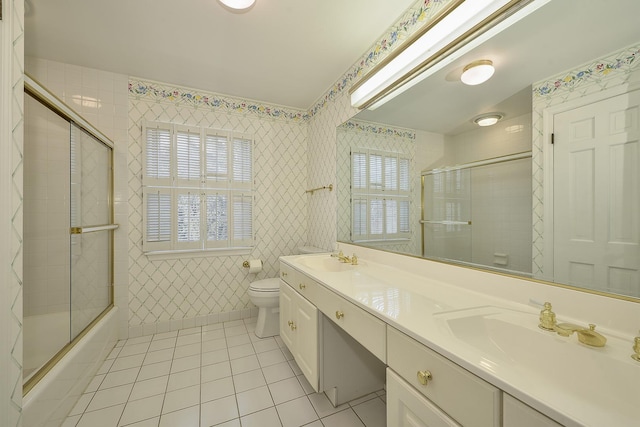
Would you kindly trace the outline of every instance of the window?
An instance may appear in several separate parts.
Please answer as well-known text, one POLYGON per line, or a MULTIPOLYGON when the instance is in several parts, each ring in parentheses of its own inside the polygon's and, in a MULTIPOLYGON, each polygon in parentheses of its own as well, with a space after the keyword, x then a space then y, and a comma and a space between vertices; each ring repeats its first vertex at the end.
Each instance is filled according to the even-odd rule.
POLYGON ((352 241, 384 240, 410 239, 410 160, 397 153, 359 149, 351 152, 351 194, 352 216, 352 241))
POLYGON ((167 251, 188 251, 249 248, 253 247, 253 138, 232 132, 162 123, 145 123, 142 128, 143 138, 143 246, 144 252, 167 251))

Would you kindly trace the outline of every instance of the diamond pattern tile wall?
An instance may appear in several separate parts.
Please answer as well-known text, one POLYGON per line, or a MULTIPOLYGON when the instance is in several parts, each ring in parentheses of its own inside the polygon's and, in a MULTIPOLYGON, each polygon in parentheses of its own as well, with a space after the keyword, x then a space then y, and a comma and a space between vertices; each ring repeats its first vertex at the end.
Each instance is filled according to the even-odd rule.
MULTIPOLYGON (((135 327, 203 317, 219 313, 238 312, 252 307, 247 294, 249 283, 253 280, 277 276, 279 268, 278 257, 295 253, 297 247, 306 244, 307 224, 307 200, 305 196, 307 163, 307 126, 305 122, 290 118, 256 114, 250 111, 235 112, 213 106, 192 105, 180 98, 155 97, 130 91, 129 164, 129 327, 135 327), (263 260, 263 271, 256 275, 250 275, 241 265, 246 256, 217 256, 198 258, 151 261, 142 253, 141 146, 141 120, 170 122, 237 131, 254 135, 256 139, 255 158, 255 188, 256 192, 255 217, 256 245, 250 257, 263 260)), ((186 92, 185 88, 172 88, 153 82, 154 87, 160 87, 164 90, 186 92)), ((198 92, 198 96, 213 98, 219 95, 198 92)), ((242 104, 241 100, 233 103, 242 104)))

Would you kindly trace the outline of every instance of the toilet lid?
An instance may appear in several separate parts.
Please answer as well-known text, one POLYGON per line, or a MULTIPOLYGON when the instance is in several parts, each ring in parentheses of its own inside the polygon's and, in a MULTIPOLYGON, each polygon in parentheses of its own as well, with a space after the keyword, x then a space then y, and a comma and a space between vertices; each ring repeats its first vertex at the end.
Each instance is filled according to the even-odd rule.
POLYGON ((251 290, 263 292, 275 292, 279 291, 279 282, 280 282, 279 278, 272 278, 268 279, 264 279, 256 281, 251 283, 249 289, 251 290))

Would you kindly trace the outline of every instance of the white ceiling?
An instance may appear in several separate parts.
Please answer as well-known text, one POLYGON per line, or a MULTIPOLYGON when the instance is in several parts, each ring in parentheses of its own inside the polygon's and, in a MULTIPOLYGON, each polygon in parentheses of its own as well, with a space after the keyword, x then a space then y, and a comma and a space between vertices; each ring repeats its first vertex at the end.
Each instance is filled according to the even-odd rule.
POLYGON ((25 55, 119 73, 286 106, 307 109, 322 95, 396 22, 416 0, 260 0, 244 14, 231 12, 215 0, 28 0, 25 22, 25 55))

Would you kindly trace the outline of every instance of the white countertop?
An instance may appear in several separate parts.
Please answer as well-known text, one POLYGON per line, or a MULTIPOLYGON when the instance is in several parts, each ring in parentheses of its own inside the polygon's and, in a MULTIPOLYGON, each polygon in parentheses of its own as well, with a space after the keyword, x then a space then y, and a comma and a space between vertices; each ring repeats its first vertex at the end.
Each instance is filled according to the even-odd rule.
MULTIPOLYGON (((564 425, 575 426, 634 426, 640 423, 637 410, 640 406, 640 363, 631 360, 632 336, 606 327, 597 329, 609 339, 605 348, 592 348, 579 343, 575 335, 566 338, 538 329, 539 308, 522 303, 528 295, 520 295, 518 300, 498 284, 494 290, 486 281, 505 282, 505 277, 464 269, 459 277, 455 267, 418 259, 358 248, 359 265, 339 272, 311 268, 300 262, 305 257, 328 257, 327 254, 282 257, 281 261, 317 280, 331 290, 473 373, 564 425), (486 338, 480 321, 490 319, 491 325, 503 326, 498 339, 486 338), (381 256, 393 266, 380 262, 381 256), (468 286, 458 285, 462 278, 468 286), (448 275, 452 280, 441 280, 448 275)), ((583 296, 563 295, 563 291, 532 288, 526 283, 519 292, 546 298, 550 296, 564 303, 567 298, 578 303, 583 296)), ((559 321, 586 324, 604 319, 601 314, 587 320, 566 317, 554 307, 559 321)), ((626 316, 640 320, 640 307, 628 302, 619 306, 626 316)), ((607 310, 612 303, 606 300, 604 304, 607 310)), ((614 321, 603 321, 610 327, 614 321)))

